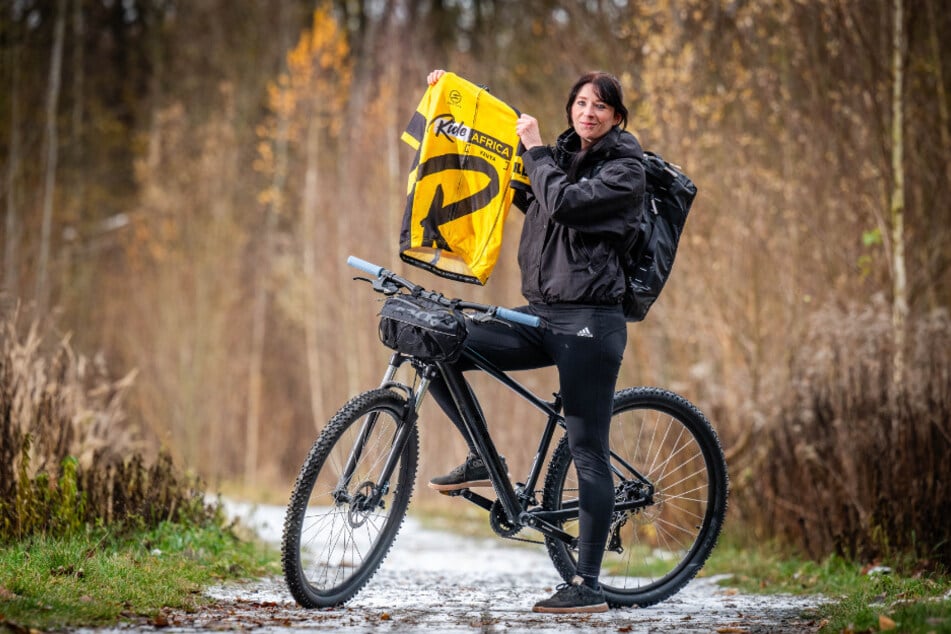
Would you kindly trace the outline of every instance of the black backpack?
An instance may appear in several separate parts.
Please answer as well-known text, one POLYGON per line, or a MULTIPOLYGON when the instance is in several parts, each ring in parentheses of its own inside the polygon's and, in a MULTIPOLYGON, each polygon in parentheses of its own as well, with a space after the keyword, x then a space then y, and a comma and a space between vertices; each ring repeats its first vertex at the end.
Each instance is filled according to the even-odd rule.
POLYGON ((626 279, 626 290, 622 305, 627 321, 642 321, 659 295, 670 274, 681 234, 697 190, 692 180, 677 167, 654 153, 644 151, 645 185, 644 208, 638 223, 638 229, 623 247, 621 257, 626 279))

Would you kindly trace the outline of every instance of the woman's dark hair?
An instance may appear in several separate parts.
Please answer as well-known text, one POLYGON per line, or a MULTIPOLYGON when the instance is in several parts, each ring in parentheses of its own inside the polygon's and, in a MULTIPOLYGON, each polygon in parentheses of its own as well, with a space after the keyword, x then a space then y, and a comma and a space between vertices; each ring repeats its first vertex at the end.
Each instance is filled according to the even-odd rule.
POLYGON ((622 129, 626 128, 628 115, 628 111, 623 102, 622 88, 619 81, 614 75, 600 71, 591 71, 581 76, 570 91, 566 106, 566 112, 569 125, 572 125, 571 114, 572 106, 581 88, 588 83, 592 84, 595 92, 600 100, 612 107, 621 118, 620 125, 622 129))

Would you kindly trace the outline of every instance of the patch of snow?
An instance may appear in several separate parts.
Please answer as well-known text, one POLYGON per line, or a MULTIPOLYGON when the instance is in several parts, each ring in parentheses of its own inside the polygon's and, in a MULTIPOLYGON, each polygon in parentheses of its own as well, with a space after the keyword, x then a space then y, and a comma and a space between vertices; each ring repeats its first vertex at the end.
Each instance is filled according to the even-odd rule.
MULTIPOLYGON (((360 593, 343 608, 308 611, 297 606, 280 578, 266 579, 252 584, 217 587, 209 591, 209 595, 236 608, 244 603, 274 607, 285 622, 261 624, 268 632, 313 631, 508 632, 528 631, 540 634, 579 630, 587 632, 807 632, 819 629, 808 612, 820 603, 816 598, 769 595, 744 595, 720 585, 721 577, 700 577, 668 600, 648 608, 625 608, 594 615, 544 615, 531 612, 533 603, 548 596, 561 581, 543 546, 512 546, 500 539, 475 539, 423 527, 417 519, 408 517, 382 566, 360 593)), ((229 510, 268 541, 280 543, 284 508, 229 503, 229 510)))

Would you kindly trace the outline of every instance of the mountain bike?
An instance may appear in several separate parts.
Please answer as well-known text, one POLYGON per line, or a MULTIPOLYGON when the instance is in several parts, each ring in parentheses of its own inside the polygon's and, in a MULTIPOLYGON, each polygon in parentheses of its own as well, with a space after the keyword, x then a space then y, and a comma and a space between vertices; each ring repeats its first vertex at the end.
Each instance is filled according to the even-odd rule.
MULTIPOLYGON (((566 582, 574 576, 577 559, 578 488, 558 393, 550 401, 539 397, 463 343, 458 353, 535 407, 543 417, 535 456, 525 477, 513 483, 494 444, 476 396, 445 354, 393 351, 379 387, 354 396, 333 417, 318 436, 300 470, 285 515, 282 544, 282 568, 290 592, 301 606, 312 608, 339 606, 352 598, 367 584, 388 553, 404 520, 414 488, 419 452, 418 412, 432 379, 442 374, 492 481, 494 500, 470 489, 449 492, 486 510, 491 529, 502 538, 524 540, 523 529, 542 539, 556 570, 566 582), (409 363, 413 381, 396 381, 397 371, 409 363)), ((610 436, 611 464, 615 482, 615 503, 600 580, 610 606, 650 606, 675 594, 698 573, 716 544, 727 508, 728 474, 718 436, 701 411, 680 395, 655 387, 632 387, 615 392, 610 436)), ((381 267, 350 256, 347 263, 370 275, 373 289, 428 316, 421 322, 436 322, 433 306, 459 320, 493 320, 539 327, 538 317, 514 310, 450 298, 424 288, 381 267)))

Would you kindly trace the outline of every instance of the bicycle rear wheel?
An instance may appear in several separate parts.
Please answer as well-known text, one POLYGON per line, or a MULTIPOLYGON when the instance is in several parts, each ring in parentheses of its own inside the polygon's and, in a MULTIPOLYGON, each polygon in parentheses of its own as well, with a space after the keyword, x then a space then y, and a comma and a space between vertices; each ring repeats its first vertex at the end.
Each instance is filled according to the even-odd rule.
MULTIPOLYGON (((716 433, 701 412, 685 399, 669 391, 655 388, 630 388, 616 392, 610 437, 615 475, 616 506, 601 571, 601 584, 611 606, 649 606, 670 597, 697 574, 716 544, 726 514, 728 487, 726 463, 716 433), (644 503, 638 508, 619 510, 618 504, 644 503)), ((578 484, 566 436, 555 450, 547 473, 542 504, 547 511, 577 507, 578 484)), ((566 581, 575 575, 577 552, 558 539, 546 538, 546 546, 557 571, 566 581)), ((561 528, 573 536, 578 534, 577 518, 562 522, 561 528)))
POLYGON ((282 544, 282 562, 285 579, 292 595, 301 606, 309 608, 337 606, 352 598, 376 572, 390 548, 402 524, 413 489, 418 460, 418 435, 414 425, 388 481, 380 481, 381 473, 393 449, 396 436, 404 424, 407 399, 391 390, 378 389, 356 396, 338 411, 318 437, 300 471, 286 511, 282 544))

